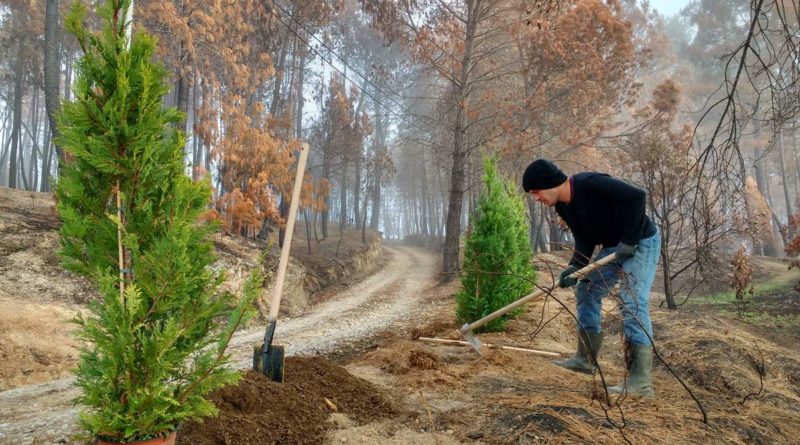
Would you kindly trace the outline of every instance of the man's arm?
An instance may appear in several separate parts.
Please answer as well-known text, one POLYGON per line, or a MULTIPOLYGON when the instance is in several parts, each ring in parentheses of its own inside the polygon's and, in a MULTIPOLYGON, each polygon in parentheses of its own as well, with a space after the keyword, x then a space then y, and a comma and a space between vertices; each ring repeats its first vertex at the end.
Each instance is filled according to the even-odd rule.
POLYGON ((594 245, 576 236, 575 237, 575 250, 569 264, 577 266, 578 268, 582 268, 589 264, 590 261, 595 248, 594 245))

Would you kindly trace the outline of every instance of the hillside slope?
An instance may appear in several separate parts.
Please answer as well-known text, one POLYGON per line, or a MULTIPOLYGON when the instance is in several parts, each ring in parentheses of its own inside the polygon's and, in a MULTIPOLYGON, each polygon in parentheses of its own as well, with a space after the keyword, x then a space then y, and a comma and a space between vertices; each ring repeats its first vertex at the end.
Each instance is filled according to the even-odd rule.
MULTIPOLYGON (((85 309, 88 302, 98 297, 88 280, 61 269, 57 256, 59 220, 55 212, 52 194, 25 191, 0 187, 0 390, 66 377, 77 359, 77 346, 70 334, 73 327, 69 321, 75 314, 85 309)), ((344 230, 340 240, 338 230, 334 225, 334 234, 319 243, 312 239, 313 256, 308 254, 304 228, 296 232, 292 244, 292 252, 280 312, 285 315, 298 315, 315 301, 362 279, 382 266, 383 250, 375 234, 367 233, 367 245, 361 242, 361 231, 344 230)), ((273 232, 272 239, 264 242, 218 234, 214 240, 218 258, 217 267, 226 270, 228 278, 227 287, 235 292, 242 284, 247 273, 260 264, 263 252, 269 252, 264 261, 268 279, 274 279, 279 253, 273 232)), ((267 313, 272 287, 269 283, 257 304, 263 316, 267 313)))

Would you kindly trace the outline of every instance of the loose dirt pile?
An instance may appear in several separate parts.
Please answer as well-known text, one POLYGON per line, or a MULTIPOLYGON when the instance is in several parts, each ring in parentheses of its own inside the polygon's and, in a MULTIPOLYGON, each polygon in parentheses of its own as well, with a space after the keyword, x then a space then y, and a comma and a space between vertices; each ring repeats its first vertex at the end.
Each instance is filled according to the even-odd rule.
POLYGON ((273 382, 259 372, 247 371, 239 385, 223 388, 213 393, 210 398, 220 410, 219 417, 206 420, 202 423, 189 423, 180 428, 178 443, 187 445, 310 444, 322 444, 326 431, 336 426, 328 418, 336 411, 359 425, 401 414, 388 396, 371 383, 353 376, 341 367, 320 358, 291 357, 285 361, 285 383, 273 382))

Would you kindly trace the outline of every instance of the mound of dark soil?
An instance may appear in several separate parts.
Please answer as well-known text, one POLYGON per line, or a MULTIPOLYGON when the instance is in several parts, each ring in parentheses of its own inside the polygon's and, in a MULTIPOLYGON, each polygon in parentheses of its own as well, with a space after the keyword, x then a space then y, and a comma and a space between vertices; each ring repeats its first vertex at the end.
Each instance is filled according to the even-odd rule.
POLYGON ((178 445, 319 444, 323 442, 325 431, 334 425, 326 420, 333 409, 345 414, 355 422, 362 424, 398 413, 388 397, 370 383, 350 374, 341 367, 316 357, 291 357, 285 361, 285 383, 273 382, 259 372, 247 371, 238 385, 222 388, 209 395, 220 411, 219 417, 207 419, 202 423, 191 422, 186 424, 179 430, 178 445))

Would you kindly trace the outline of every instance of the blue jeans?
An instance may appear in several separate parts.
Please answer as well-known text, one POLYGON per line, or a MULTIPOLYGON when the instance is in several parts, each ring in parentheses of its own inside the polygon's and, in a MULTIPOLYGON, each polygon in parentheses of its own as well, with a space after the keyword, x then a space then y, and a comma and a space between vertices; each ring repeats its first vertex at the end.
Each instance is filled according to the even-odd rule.
MULTIPOLYGON (((619 308, 623 317, 623 330, 625 338, 628 342, 638 345, 651 346, 652 326, 649 311, 650 291, 654 281, 661 245, 660 235, 657 230, 655 235, 640 241, 635 251, 635 255, 624 262, 621 266, 614 261, 591 273, 577 284, 576 291, 578 328, 595 333, 601 333, 601 310, 602 300, 621 278, 619 308)), ((607 247, 600 250, 594 259, 597 260, 615 252, 615 247, 607 247)))

